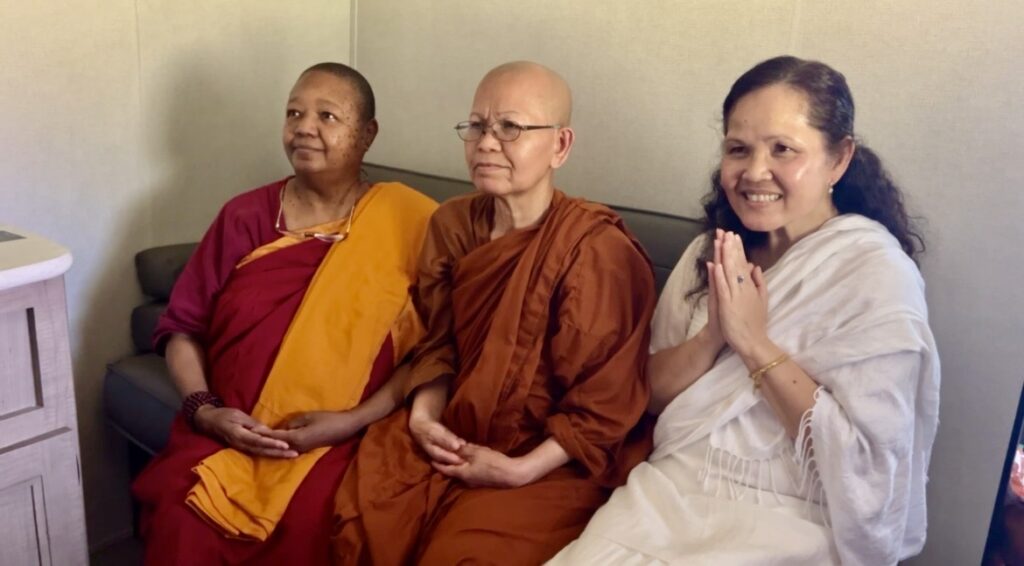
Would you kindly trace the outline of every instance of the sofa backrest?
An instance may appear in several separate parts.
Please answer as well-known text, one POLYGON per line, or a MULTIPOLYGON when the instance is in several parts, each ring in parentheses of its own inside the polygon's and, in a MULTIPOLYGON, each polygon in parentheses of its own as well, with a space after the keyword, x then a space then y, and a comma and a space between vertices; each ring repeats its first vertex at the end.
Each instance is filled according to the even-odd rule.
POLYGON ((151 300, 133 309, 131 316, 131 332, 134 345, 138 353, 152 352, 152 336, 158 320, 166 305, 174 284, 197 245, 196 243, 186 243, 148 248, 137 253, 135 257, 136 272, 142 292, 151 300))
MULTIPOLYGON (((685 217, 619 206, 612 203, 608 205, 620 214, 628 227, 636 236, 647 251, 654 265, 656 283, 659 293, 671 271, 675 266, 686 247, 701 231, 701 221, 685 217)), ((371 182, 390 180, 398 181, 415 188, 441 202, 451 197, 473 191, 474 187, 470 182, 367 163, 365 169, 371 182)))
MULTIPOLYGON (((142 290, 152 301, 133 310, 131 325, 134 344, 140 353, 152 350, 151 339, 157 320, 165 307, 174 283, 195 247, 195 243, 155 247, 141 251, 136 256, 136 270, 142 290)), ((647 251, 653 263, 657 288, 659 292, 685 248, 700 232, 700 222, 689 218, 613 205, 609 205, 620 214, 628 227, 636 236, 647 251)), ((366 163, 364 168, 371 182, 398 181, 415 188, 440 202, 474 190, 470 182, 366 163)))

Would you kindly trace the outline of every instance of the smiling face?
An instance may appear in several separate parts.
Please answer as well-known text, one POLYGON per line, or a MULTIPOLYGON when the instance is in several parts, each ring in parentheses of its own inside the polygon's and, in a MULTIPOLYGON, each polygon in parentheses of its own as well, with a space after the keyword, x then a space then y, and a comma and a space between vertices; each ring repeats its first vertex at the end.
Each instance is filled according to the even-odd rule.
POLYGON ((358 171, 364 155, 375 136, 377 127, 375 119, 363 124, 360 117, 359 94, 350 82, 326 72, 312 71, 301 75, 289 95, 282 139, 285 152, 296 174, 332 174, 341 175, 358 171))
POLYGON ((505 68, 501 67, 486 76, 477 89, 469 119, 485 125, 485 133, 479 140, 464 142, 466 159, 472 183, 478 190, 497 196, 508 196, 527 193, 542 187, 550 188, 553 171, 562 165, 567 158, 573 141, 572 129, 567 128, 571 102, 568 88, 561 79, 543 67, 524 64, 505 68), (561 124, 561 128, 523 131, 515 141, 505 142, 496 139, 489 127, 498 121, 509 121, 521 125, 546 125, 561 124))
POLYGON ((853 150, 851 141, 838 152, 830 151, 824 134, 810 124, 808 98, 801 92, 780 83, 756 90, 746 95, 737 102, 727 120, 721 159, 721 183, 731 206, 746 228, 794 241, 815 230, 837 213, 828 190, 844 173, 853 150))

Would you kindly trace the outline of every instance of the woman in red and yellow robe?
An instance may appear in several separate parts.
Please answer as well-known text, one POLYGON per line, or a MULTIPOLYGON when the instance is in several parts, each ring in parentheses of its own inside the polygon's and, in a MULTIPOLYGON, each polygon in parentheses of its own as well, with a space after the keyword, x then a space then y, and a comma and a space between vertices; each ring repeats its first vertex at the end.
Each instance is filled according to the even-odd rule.
POLYGON ((306 71, 293 88, 286 115, 283 143, 296 175, 235 197, 225 205, 180 276, 154 337, 159 352, 166 352, 173 379, 190 407, 175 420, 168 445, 138 477, 132 489, 142 508, 141 526, 148 564, 294 563, 318 564, 328 562, 332 496, 354 452, 361 428, 389 413, 402 396, 401 378, 389 379, 394 368, 423 332, 410 296, 428 218, 437 204, 399 183, 368 184, 360 180, 359 165, 376 132, 371 91, 357 72, 338 64, 320 64, 306 71))

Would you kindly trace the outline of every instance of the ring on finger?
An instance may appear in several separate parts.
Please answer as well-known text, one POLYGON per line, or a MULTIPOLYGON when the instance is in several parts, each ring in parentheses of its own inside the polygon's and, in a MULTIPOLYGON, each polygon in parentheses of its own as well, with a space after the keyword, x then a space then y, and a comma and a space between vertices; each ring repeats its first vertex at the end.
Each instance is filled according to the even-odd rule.
POLYGON ((745 279, 742 275, 738 275, 737 278, 737 284, 742 284, 745 280, 745 279))

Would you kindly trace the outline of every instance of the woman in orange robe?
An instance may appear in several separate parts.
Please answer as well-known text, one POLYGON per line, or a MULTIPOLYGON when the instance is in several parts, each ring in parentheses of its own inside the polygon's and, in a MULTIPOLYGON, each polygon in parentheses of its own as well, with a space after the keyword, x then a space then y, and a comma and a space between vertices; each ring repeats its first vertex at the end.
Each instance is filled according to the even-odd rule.
POLYGON ((428 334, 415 349, 410 382, 411 406, 370 427, 338 494, 335 557, 342 564, 541 563, 574 538, 629 470, 646 456, 647 440, 640 422, 650 393, 643 372, 655 295, 650 263, 617 216, 605 207, 566 196, 553 188, 552 173, 567 157, 573 141, 568 87, 555 73, 537 64, 514 63, 492 70, 478 88, 470 120, 459 125, 473 181, 479 192, 447 202, 433 215, 420 261, 418 297, 428 334))

